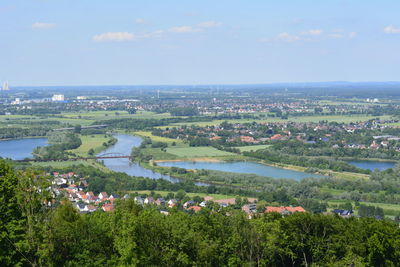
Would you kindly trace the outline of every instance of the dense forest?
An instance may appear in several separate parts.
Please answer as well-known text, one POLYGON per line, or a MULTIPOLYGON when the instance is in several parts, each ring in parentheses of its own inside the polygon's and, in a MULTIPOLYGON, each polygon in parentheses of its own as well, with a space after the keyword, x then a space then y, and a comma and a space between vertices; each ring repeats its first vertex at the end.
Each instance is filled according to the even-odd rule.
POLYGON ((10 165, 0 160, 0 220, 0 266, 97 266, 101 265, 114 266, 397 266, 400 261, 400 228, 393 222, 368 218, 354 218, 344 219, 337 216, 307 213, 302 213, 285 216, 275 213, 267 214, 251 219, 240 211, 213 210, 205 208, 197 214, 173 209, 169 210, 169 215, 161 214, 157 209, 138 206, 130 199, 118 202, 115 212, 106 213, 99 211, 89 214, 79 214, 73 206, 67 201, 51 205, 51 196, 47 190, 49 182, 46 178, 30 171, 16 173, 10 165))

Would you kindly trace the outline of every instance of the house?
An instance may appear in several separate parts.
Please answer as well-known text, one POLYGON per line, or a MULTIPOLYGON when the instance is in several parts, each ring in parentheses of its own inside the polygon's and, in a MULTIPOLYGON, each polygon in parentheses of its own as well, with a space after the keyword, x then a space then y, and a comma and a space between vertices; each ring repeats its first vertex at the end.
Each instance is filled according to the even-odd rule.
POLYGON ((219 206, 223 208, 225 208, 229 206, 229 204, 224 202, 218 202, 219 206))
POLYGON ((243 211, 248 214, 253 214, 257 212, 256 206, 257 205, 253 203, 251 204, 247 204, 243 206, 242 207, 242 211, 243 211))
POLYGON ((158 198, 155 202, 156 205, 161 206, 165 206, 165 204, 166 202, 164 198, 158 198))
POLYGON ((282 139, 284 137, 280 134, 277 134, 273 135, 270 139, 273 141, 277 141, 282 139))
POLYGON ((144 201, 142 197, 140 196, 135 196, 134 201, 135 203, 139 205, 143 205, 144 203, 144 201))
POLYGON ((291 213, 300 212, 306 212, 305 209, 299 206, 295 207, 289 206, 290 207, 285 207, 287 211, 291 213))
POLYGON ((192 206, 196 203, 192 200, 190 200, 186 202, 183 204, 183 206, 186 210, 187 209, 191 206, 192 206))
POLYGON ((114 207, 113 204, 111 204, 107 203, 103 205, 102 208, 103 211, 108 212, 113 211, 114 207))
POLYGON ((202 201, 199 205, 199 206, 204 207, 206 207, 207 203, 207 201, 202 201))
POLYGON ((80 212, 87 212, 88 210, 87 205, 82 203, 76 203, 76 206, 75 206, 78 210, 80 212))
POLYGON ((219 136, 214 136, 209 139, 212 141, 217 141, 221 139, 221 137, 219 136))
POLYGON ((155 204, 155 201, 153 197, 146 197, 144 201, 144 204, 149 205, 155 204))
POLYGON ((52 184, 54 184, 58 186, 66 186, 67 184, 67 179, 63 178, 55 178, 52 182, 52 184))
POLYGON ((124 200, 129 199, 131 198, 129 194, 125 194, 123 197, 123 199, 126 199, 124 200))
POLYGON ((283 215, 286 215, 297 212, 306 212, 305 209, 299 206, 298 207, 294 207, 290 206, 286 207, 280 206, 282 207, 277 207, 267 206, 265 210, 265 213, 275 212, 279 213, 283 215))
POLYGON ((351 217, 353 213, 353 211, 349 210, 337 209, 332 210, 332 213, 335 214, 336 214, 342 217, 351 217))
POLYGON ((242 142, 249 143, 253 143, 255 141, 253 137, 249 136, 240 136, 240 141, 242 142))
POLYGON ((104 200, 108 199, 108 194, 105 192, 101 192, 98 197, 100 200, 104 200))
POLYGON ((177 206, 177 200, 175 199, 170 199, 168 202, 168 206, 171 208, 177 206))
POLYGON ((87 205, 86 208, 88 212, 93 212, 97 210, 97 207, 96 207, 92 205, 87 205))
POLYGON ((191 206, 186 210, 192 210, 197 213, 198 212, 203 208, 199 206, 191 206))
POLYGON ((110 202, 111 201, 115 201, 113 200, 118 199, 120 198, 119 195, 115 194, 111 194, 109 197, 110 202))

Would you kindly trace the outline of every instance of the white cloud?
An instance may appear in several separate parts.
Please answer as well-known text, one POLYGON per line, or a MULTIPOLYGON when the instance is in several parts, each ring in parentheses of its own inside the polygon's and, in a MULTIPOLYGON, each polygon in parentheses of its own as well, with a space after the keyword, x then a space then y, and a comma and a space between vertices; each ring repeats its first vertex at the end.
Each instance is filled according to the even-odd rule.
POLYGON ((320 35, 324 32, 323 31, 319 29, 312 29, 307 31, 301 32, 301 35, 315 36, 320 35))
POLYGON ((146 24, 146 20, 142 18, 138 18, 134 21, 138 24, 146 24))
POLYGON ((130 41, 135 39, 136 37, 133 33, 125 32, 106 32, 108 33, 104 33, 97 35, 96 34, 93 38, 93 40, 97 42, 116 41, 120 42, 123 41, 130 41))
POLYGON ((212 28, 221 26, 222 24, 221 22, 211 21, 204 21, 206 22, 202 22, 198 24, 199 27, 204 28, 212 28))
POLYGON ((396 27, 392 25, 388 25, 390 26, 385 27, 383 31, 388 34, 396 34, 400 33, 400 28, 396 27))
POLYGON ((357 35, 357 33, 355 32, 350 32, 349 34, 349 38, 352 39, 356 37, 357 35))
POLYGON ((288 42, 292 42, 301 40, 301 38, 300 37, 296 35, 292 35, 286 32, 285 32, 278 34, 277 40, 282 41, 288 42))
POLYGON ((329 34, 328 37, 335 39, 339 39, 344 38, 344 35, 340 33, 331 33, 333 34, 329 34))
POLYGON ((36 22, 31 25, 32 29, 47 29, 54 28, 56 25, 54 23, 50 23, 36 22))
POLYGON ((190 33, 202 31, 200 30, 202 29, 194 28, 191 26, 177 26, 179 27, 174 27, 169 29, 168 31, 170 32, 177 33, 190 33))

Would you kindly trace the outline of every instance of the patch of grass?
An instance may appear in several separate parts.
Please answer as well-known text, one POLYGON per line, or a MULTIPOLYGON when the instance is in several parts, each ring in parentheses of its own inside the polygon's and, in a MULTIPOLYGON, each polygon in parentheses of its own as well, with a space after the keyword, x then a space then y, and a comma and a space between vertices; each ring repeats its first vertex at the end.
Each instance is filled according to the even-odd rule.
POLYGON ((141 153, 145 155, 149 155, 153 156, 153 159, 156 160, 173 160, 179 158, 175 155, 167 152, 162 151, 160 148, 144 148, 146 149, 141 149, 141 153))
POLYGON ((213 147, 183 147, 179 148, 179 147, 171 147, 167 148, 167 153, 173 154, 179 157, 189 158, 200 157, 208 157, 225 156, 236 155, 234 154, 229 152, 221 151, 213 147))
POLYGON ((64 168, 73 166, 77 166, 81 164, 85 165, 86 166, 91 166, 99 169, 105 172, 111 172, 111 170, 102 165, 98 162, 94 160, 87 160, 89 161, 80 160, 78 161, 59 161, 39 162, 32 162, 33 167, 34 166, 38 166, 42 167, 47 166, 51 166, 55 168, 64 168))
POLYGON ((170 145, 171 144, 174 142, 177 144, 175 145, 182 145, 184 141, 175 139, 163 137, 152 135, 151 132, 147 131, 137 131, 132 133, 135 135, 137 135, 143 137, 148 137, 154 142, 164 142, 170 145))
POLYGON ((92 135, 88 136, 81 136, 82 144, 81 146, 76 149, 70 150, 68 151, 74 153, 80 156, 88 156, 88 152, 90 149, 94 149, 95 153, 97 153, 101 152, 104 148, 102 144, 112 138, 108 137, 104 136, 106 135, 92 135))
POLYGON ((272 145, 250 145, 252 146, 248 146, 234 147, 240 150, 240 152, 244 152, 253 151, 251 150, 255 151, 260 149, 264 149, 269 147, 272 145))

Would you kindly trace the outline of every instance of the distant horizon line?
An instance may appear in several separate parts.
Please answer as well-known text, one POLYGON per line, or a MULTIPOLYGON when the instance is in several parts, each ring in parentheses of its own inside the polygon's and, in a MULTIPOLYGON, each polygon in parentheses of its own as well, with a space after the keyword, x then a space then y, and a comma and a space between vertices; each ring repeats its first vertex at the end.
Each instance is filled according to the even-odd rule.
POLYGON ((285 82, 263 83, 210 83, 188 84, 129 84, 102 84, 104 85, 97 84, 91 84, 61 85, 13 85, 8 82, 10 88, 37 87, 61 87, 59 86, 66 87, 93 87, 97 86, 102 87, 116 86, 121 87, 125 86, 129 87, 134 86, 189 86, 193 87, 202 86, 249 86, 272 85, 293 85, 316 84, 368 84, 391 83, 400 83, 400 81, 316 81, 310 82, 285 82))

